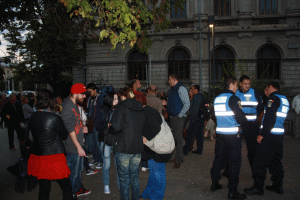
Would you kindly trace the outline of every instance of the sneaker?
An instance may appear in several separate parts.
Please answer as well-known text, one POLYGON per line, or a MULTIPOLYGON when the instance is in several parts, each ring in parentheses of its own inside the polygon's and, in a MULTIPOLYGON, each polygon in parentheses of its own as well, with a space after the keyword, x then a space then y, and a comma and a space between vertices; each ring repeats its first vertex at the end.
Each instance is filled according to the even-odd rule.
POLYGON ((149 169, 147 168, 143 167, 142 166, 141 171, 145 172, 149 169))
POLYGON ((101 169, 102 168, 102 164, 98 163, 97 162, 96 167, 97 169, 101 169))
POLYGON ((76 192, 77 197, 84 195, 87 195, 91 193, 91 190, 86 189, 82 187, 77 193, 76 192))
POLYGON ((106 194, 110 194, 110 192, 109 185, 105 185, 104 188, 104 193, 106 194))
POLYGON ((98 162, 94 160, 92 160, 90 164, 89 162, 89 166, 92 166, 98 164, 98 162))
POLYGON ((92 175, 98 173, 98 170, 95 170, 91 169, 87 171, 86 174, 87 175, 92 175))

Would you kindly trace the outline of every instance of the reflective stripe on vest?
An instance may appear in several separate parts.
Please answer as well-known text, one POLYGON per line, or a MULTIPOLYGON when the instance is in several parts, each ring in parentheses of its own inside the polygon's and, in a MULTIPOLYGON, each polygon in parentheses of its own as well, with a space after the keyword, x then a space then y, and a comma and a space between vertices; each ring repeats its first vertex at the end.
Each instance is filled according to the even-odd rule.
POLYGON ((256 120, 257 116, 251 115, 246 115, 246 118, 249 120, 256 120))
POLYGON ((225 132, 223 133, 232 132, 238 132, 239 130, 239 128, 238 127, 224 128, 218 128, 217 126, 216 131, 219 132, 225 132))
POLYGON ((241 105, 244 106, 257 106, 258 104, 258 102, 242 101, 241 100, 241 105))
POLYGON ((215 116, 233 116, 234 115, 233 111, 228 111, 224 112, 215 112, 215 116))
POLYGON ((288 115, 286 113, 278 112, 276 112, 276 116, 281 117, 286 117, 288 115))

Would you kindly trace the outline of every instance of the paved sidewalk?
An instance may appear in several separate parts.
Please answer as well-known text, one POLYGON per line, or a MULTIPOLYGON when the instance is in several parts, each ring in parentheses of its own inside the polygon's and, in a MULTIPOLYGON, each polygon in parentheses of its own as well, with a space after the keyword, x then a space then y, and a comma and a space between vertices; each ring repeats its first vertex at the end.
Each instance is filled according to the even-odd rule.
MULTIPOLYGON (((212 194, 209 190, 211 185, 210 172, 214 156, 214 142, 205 138, 204 151, 204 155, 198 155, 190 153, 184 157, 184 161, 182 165, 179 169, 172 169, 172 163, 166 163, 167 181, 167 185, 164 200, 195 200, 200 199, 209 200, 207 199, 220 200, 227 199, 227 179, 223 178, 220 182, 225 188, 212 194)), ((284 157, 283 162, 285 171, 284 186, 284 195, 279 195, 265 190, 264 196, 248 196, 248 200, 280 200, 284 199, 291 200, 300 200, 300 140, 296 141, 290 136, 286 136, 284 143, 284 157)), ((33 200, 38 198, 38 187, 33 191, 29 193, 17 194, 14 189, 14 177, 6 171, 7 166, 15 164, 19 157, 19 150, 12 151, 8 149, 7 134, 6 128, 0 131, 0 138, 2 142, 1 148, 0 167, 1 182, 0 197, 1 200, 33 200)), ((84 196, 78 197, 79 200, 96 200, 100 199, 111 200, 119 200, 119 194, 116 182, 116 171, 113 163, 110 174, 111 187, 111 194, 107 195, 103 193, 102 171, 94 175, 86 176, 84 171, 82 176, 85 187, 92 190, 91 194, 84 196)), ((253 183, 245 149, 245 143, 243 143, 243 161, 240 176, 239 190, 241 193, 244 188, 252 186, 253 183)), ((57 183, 53 181, 50 199, 55 200, 62 199, 62 193, 57 183)), ((140 172, 140 185, 141 191, 146 187, 148 176, 148 172, 140 172)), ((266 185, 271 184, 269 174, 266 181, 266 185)))

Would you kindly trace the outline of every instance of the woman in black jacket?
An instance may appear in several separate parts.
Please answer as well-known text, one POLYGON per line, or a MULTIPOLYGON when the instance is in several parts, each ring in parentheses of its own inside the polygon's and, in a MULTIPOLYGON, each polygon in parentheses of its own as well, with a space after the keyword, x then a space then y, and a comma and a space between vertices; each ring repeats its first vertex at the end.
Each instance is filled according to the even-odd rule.
POLYGON ((72 186, 69 178, 70 170, 67 165, 65 154, 66 152, 62 140, 66 140, 69 134, 64 125, 60 116, 50 112, 53 107, 52 93, 48 90, 44 89, 38 92, 36 107, 38 111, 33 113, 28 122, 27 128, 26 130, 27 134, 31 131, 33 138, 33 143, 30 150, 30 156, 28 162, 28 175, 36 176, 39 181, 39 200, 45 200, 49 199, 51 187, 51 180, 56 180, 60 186, 63 192, 63 199, 66 200, 73 199, 72 186))
MULTIPOLYGON (((165 163, 171 158, 172 154, 158 154, 153 151, 148 147, 144 144, 144 151, 142 154, 142 160, 148 160, 149 175, 148 182, 147 186, 143 192, 140 196, 145 199, 156 200, 162 200, 165 192, 166 182, 165 163)), ((163 116, 155 109, 146 105, 147 103, 142 99, 137 97, 136 99, 142 103, 144 107, 145 119, 145 123, 143 129, 143 141, 144 143, 151 140, 159 133, 161 129, 161 125, 163 122, 163 116)))
POLYGON ((125 87, 120 91, 121 101, 116 107, 113 115, 111 120, 111 124, 109 128, 109 132, 114 134, 114 140, 113 149, 115 156, 117 166, 117 170, 119 178, 120 190, 120 196, 122 200, 130 199, 129 186, 131 186, 131 192, 132 196, 131 199, 135 200, 139 199, 140 186, 139 185, 139 166, 141 159, 141 154, 143 151, 143 143, 142 132, 144 125, 145 121, 145 117, 142 104, 134 99, 134 94, 132 89, 125 87))
POLYGON ((113 92, 107 92, 105 96, 105 98, 101 110, 104 116, 104 121, 103 119, 102 124, 97 131, 98 131, 98 139, 100 143, 100 147, 103 153, 102 155, 103 159, 103 174, 102 172, 104 187, 104 193, 106 194, 110 194, 110 190, 109 186, 110 182, 109 172, 111 164, 112 145, 107 143, 106 140, 105 134, 107 133, 108 129, 108 124, 109 124, 114 112, 115 107, 118 103, 118 97, 117 93, 113 92))

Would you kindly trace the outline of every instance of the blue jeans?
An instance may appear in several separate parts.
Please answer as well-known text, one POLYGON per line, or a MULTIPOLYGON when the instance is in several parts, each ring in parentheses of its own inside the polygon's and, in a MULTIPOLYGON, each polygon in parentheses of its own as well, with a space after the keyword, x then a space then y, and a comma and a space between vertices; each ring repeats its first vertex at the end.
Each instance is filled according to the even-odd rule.
POLYGON ((81 179, 81 173, 83 169, 83 164, 84 158, 79 156, 79 154, 75 153, 68 153, 66 157, 68 167, 69 167, 71 172, 70 177, 70 182, 71 180, 73 194, 75 194, 78 190, 82 188, 83 186, 81 179))
POLYGON ((86 136, 86 146, 87 150, 91 152, 93 155, 93 160, 101 164, 103 163, 102 150, 98 141, 98 132, 97 132, 94 127, 94 131, 86 136))
POLYGON ((150 173, 149 176, 147 185, 145 189, 141 195, 144 199, 157 200, 162 200, 164 196, 166 184, 166 180, 165 163, 160 163, 156 162, 152 159, 150 160, 148 160, 149 170, 150 173))
POLYGON ((140 185, 139 184, 139 167, 141 159, 141 154, 128 154, 124 153, 116 152, 115 157, 117 165, 117 169, 119 178, 120 188, 120 199, 123 200, 129 200, 129 184, 131 187, 131 199, 134 200, 139 200, 140 185))
MULTIPOLYGON (((103 152, 103 148, 104 142, 101 142, 100 145, 101 150, 102 148, 103 154, 103 169, 102 167, 103 173, 102 171, 103 181, 104 185, 109 185, 110 183, 109 172, 111 165, 111 156, 113 148, 112 146, 107 146, 106 144, 103 152)), ((118 172, 117 174, 117 179, 118 187, 120 187, 119 185, 118 172)), ((116 159, 114 159, 115 165, 116 167, 116 159)))

